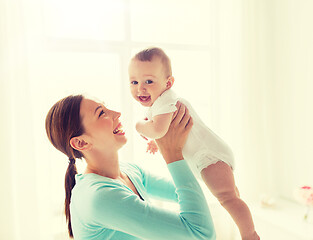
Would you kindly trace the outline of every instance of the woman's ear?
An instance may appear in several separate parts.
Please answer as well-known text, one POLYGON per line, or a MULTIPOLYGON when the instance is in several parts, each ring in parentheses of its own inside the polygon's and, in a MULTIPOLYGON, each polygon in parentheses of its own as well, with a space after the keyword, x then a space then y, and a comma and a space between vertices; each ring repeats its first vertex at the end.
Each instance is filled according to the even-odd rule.
POLYGON ((70 143, 71 147, 79 151, 87 150, 90 149, 91 145, 91 144, 85 141, 82 137, 83 136, 78 136, 80 137, 74 137, 70 139, 70 143))
POLYGON ((175 77, 172 76, 168 77, 166 86, 168 90, 169 89, 172 87, 172 86, 174 82, 174 78, 175 77))

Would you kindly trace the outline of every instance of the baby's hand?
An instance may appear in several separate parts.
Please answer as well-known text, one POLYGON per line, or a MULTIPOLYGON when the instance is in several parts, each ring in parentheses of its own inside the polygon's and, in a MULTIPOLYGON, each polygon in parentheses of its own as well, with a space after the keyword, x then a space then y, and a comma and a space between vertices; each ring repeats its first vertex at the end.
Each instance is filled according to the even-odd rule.
POLYGON ((155 141, 154 140, 150 140, 152 141, 148 142, 147 151, 145 152, 148 152, 154 154, 158 151, 158 147, 155 141))

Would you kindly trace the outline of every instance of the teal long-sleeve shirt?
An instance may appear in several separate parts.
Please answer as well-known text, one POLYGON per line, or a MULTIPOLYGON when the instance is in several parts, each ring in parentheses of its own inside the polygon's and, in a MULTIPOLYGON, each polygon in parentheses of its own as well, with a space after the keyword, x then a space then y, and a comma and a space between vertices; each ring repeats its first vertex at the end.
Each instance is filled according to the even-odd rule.
POLYGON ((120 181, 94 174, 76 174, 76 183, 73 189, 70 206, 73 235, 75 240, 134 240, 143 239, 160 240, 169 239, 173 240, 198 239, 204 239, 208 240, 215 239, 215 233, 213 223, 207 203, 199 185, 189 168, 185 160, 181 160, 168 164, 168 168, 173 180, 173 181, 151 175, 135 164, 125 163, 121 164, 121 171, 125 173, 133 183, 142 199, 120 181), (180 211, 172 211, 152 205, 149 199, 150 196, 175 201, 179 204, 180 211))

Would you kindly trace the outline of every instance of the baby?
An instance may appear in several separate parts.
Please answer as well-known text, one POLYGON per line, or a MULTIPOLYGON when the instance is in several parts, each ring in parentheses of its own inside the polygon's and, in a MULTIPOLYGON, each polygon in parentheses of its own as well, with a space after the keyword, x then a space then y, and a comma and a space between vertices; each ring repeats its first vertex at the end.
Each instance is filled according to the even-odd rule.
MULTIPOLYGON (((238 190, 235 184, 233 172, 234 160, 232 152, 222 139, 220 138, 205 125, 198 116, 192 107, 185 99, 177 98, 171 87, 173 86, 174 80, 172 73, 170 60, 161 48, 150 48, 139 52, 131 60, 129 66, 129 72, 130 88, 132 96, 145 107, 148 107, 147 116, 144 120, 137 122, 136 129, 144 138, 156 139, 160 138, 166 134, 172 119, 173 113, 177 110, 175 105, 177 101, 182 102, 187 108, 193 120, 193 126, 183 150, 184 157, 194 174, 201 177, 212 193, 217 198, 221 204, 230 214, 239 228, 242 238, 246 240, 260 239, 255 230, 251 214, 248 207, 243 200, 240 199, 238 190)), ((154 154, 157 150, 157 146, 153 141, 149 143, 148 150, 154 154)))

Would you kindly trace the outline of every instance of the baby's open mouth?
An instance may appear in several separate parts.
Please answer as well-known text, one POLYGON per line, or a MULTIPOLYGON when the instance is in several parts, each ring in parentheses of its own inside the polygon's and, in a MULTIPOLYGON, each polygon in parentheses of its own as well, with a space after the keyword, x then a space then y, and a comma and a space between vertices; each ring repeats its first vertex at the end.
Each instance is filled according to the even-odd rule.
POLYGON ((141 102, 145 102, 143 103, 148 102, 151 100, 151 96, 138 96, 138 97, 140 101, 141 102))
POLYGON ((113 129, 113 134, 122 135, 126 134, 125 133, 122 128, 123 127, 121 123, 120 122, 114 130, 113 129))

